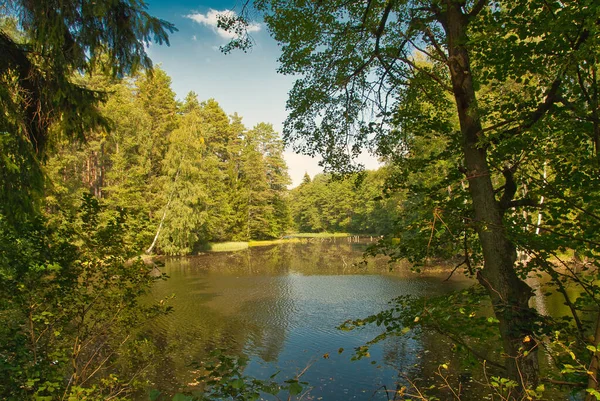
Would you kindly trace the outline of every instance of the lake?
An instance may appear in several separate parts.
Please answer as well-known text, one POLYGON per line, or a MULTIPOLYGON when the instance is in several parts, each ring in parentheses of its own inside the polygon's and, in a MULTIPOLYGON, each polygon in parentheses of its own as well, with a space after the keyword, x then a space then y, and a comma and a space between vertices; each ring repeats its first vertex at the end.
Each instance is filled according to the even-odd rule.
MULTIPOLYGON (((424 370, 432 339, 399 338, 389 339, 373 346, 370 351, 370 358, 350 362, 355 347, 363 345, 382 331, 376 327, 347 332, 336 329, 345 320, 368 316, 384 309, 390 300, 401 295, 436 295, 470 285, 460 274, 446 282, 447 273, 423 275, 413 273, 404 265, 389 265, 385 258, 371 259, 364 265, 362 255, 369 241, 355 242, 339 238, 252 248, 244 251, 206 254, 192 257, 167 259, 164 271, 171 279, 157 284, 153 295, 158 298, 172 296, 173 313, 153 324, 150 334, 162 350, 161 359, 153 375, 154 387, 169 392, 192 387, 196 375, 192 364, 204 360, 211 349, 220 348, 233 355, 243 354, 251 359, 245 374, 265 379, 279 371, 277 378, 281 381, 292 377, 309 366, 301 380, 309 382, 312 389, 305 399, 343 400, 354 399, 387 399, 382 386, 393 390, 401 374, 415 375, 424 370)), ((449 348, 447 344, 436 342, 440 347, 449 348)))

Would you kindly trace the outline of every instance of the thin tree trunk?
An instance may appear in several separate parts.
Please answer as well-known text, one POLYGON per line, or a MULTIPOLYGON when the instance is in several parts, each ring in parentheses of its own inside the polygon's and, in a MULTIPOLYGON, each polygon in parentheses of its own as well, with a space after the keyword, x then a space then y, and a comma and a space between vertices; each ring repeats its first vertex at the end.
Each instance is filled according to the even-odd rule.
POLYGON ((167 211, 170 205, 172 199, 171 195, 163 213, 163 215, 159 224, 159 226, 155 235, 152 243, 148 249, 146 250, 146 254, 151 254, 156 244, 163 226, 164 221, 166 217, 167 211))
MULTIPOLYGON (((524 265, 529 263, 530 259, 529 253, 522 249, 517 251, 517 260, 524 265)), ((523 207, 522 212, 523 221, 525 222, 523 229, 526 233, 530 228, 528 224, 529 220, 529 214, 527 210, 523 207)), ((522 198, 527 198, 528 194, 528 189, 526 185, 522 185, 522 198)))
POLYGON ((600 124, 598 112, 599 104, 598 86, 597 75, 595 65, 592 65, 592 103, 591 105, 593 125, 593 139, 595 154, 597 159, 600 165, 600 124))
MULTIPOLYGON (((541 207, 539 211, 538 210, 538 215, 536 229, 535 234, 538 235, 540 234, 541 225, 542 221, 542 218, 541 207)), ((545 160, 543 170, 543 178, 544 182, 546 182, 547 174, 547 163, 545 160)), ((539 205, 542 206, 544 202, 545 199, 543 195, 542 195, 540 199, 539 205)))
POLYGON ((251 217, 250 219, 251 213, 251 195, 249 192, 248 199, 248 204, 247 223, 247 240, 250 241, 250 234, 251 232, 250 225, 251 217))
MULTIPOLYGON (((467 178, 474 211, 475 225, 482 247, 484 259, 484 268, 477 273, 478 281, 485 287, 490 295, 495 315, 499 322, 499 327, 506 359, 507 376, 521 385, 521 393, 525 387, 536 387, 538 380, 537 347, 530 326, 536 312, 529 307, 528 302, 533 293, 530 287, 518 277, 514 269, 516 257, 516 247, 509 239, 503 224, 503 209, 496 199, 490 173, 485 146, 479 140, 482 129, 470 67, 470 62, 467 48, 468 38, 466 32, 469 18, 462 10, 460 1, 448 0, 446 14, 443 20, 448 42, 449 56, 449 70, 458 112, 463 142, 462 146, 467 178)), ((508 187, 514 185, 511 172, 507 172, 505 195, 509 202, 515 194, 508 187)))
POLYGON ((169 198, 164 210, 159 226, 155 235, 152 243, 148 249, 146 250, 146 254, 151 254, 156 244, 163 226, 165 219, 174 195, 176 189, 175 184, 177 181, 180 173, 181 163, 183 162, 183 158, 182 158, 174 179, 173 182, 173 188, 169 196, 169 198))
POLYGON ((105 167, 104 161, 105 157, 104 152, 104 140, 100 145, 99 169, 99 175, 97 184, 98 190, 98 194, 97 196, 100 200, 102 197, 102 192, 104 183, 105 167))

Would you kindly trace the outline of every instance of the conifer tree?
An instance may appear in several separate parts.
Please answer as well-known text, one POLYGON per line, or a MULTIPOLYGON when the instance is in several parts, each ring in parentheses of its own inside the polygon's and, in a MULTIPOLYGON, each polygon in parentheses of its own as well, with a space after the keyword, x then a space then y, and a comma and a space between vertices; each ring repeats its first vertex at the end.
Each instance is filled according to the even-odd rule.
POLYGON ((206 153, 206 139, 214 133, 214 127, 207 121, 201 108, 192 95, 187 97, 184 106, 186 113, 182 116, 180 127, 173 131, 169 138, 169 147, 163 163, 163 190, 167 200, 162 210, 162 216, 157 235, 161 250, 168 254, 190 254, 201 239, 205 239, 210 229, 210 207, 215 203, 210 198, 209 188, 212 183, 211 171, 207 168, 211 163, 206 153))

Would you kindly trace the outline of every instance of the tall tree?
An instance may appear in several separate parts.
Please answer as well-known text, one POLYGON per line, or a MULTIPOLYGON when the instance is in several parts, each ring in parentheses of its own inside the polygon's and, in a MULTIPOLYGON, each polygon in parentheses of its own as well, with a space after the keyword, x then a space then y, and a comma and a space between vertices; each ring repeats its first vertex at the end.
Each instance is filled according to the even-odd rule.
POLYGON ((237 184, 239 148, 239 135, 245 129, 239 120, 232 125, 228 116, 215 99, 210 99, 201 103, 203 118, 211 127, 210 136, 206 138, 206 150, 216 164, 214 169, 210 187, 210 197, 213 203, 210 209, 211 220, 219 223, 213 225, 212 240, 229 240, 236 230, 235 217, 235 189, 237 184))
MULTIPOLYGON (((596 65, 598 47, 596 42, 600 9, 591 1, 579 2, 456 0, 410 2, 375 0, 364 2, 317 2, 265 0, 256 2, 276 40, 283 43, 280 72, 301 75, 289 95, 288 106, 291 111, 285 127, 286 140, 297 140, 299 150, 312 154, 320 152, 331 167, 342 169, 373 137, 385 154, 402 152, 402 142, 394 142, 389 130, 398 102, 416 100, 404 96, 406 88, 420 85, 417 75, 422 74, 429 88, 424 92, 448 93, 451 97, 459 130, 447 132, 446 140, 456 138, 462 165, 457 169, 463 173, 468 187, 469 226, 476 230, 484 262, 476 274, 478 281, 486 288, 498 320, 504 350, 507 375, 521 386, 522 390, 538 384, 537 341, 529 341, 535 337, 535 312, 528 305, 533 290, 522 280, 523 273, 516 264, 516 243, 512 233, 512 209, 533 203, 531 199, 518 199, 519 180, 515 178, 522 167, 521 154, 530 148, 521 140, 529 131, 542 138, 540 126, 557 114, 558 109, 572 107, 571 98, 565 98, 588 65, 596 65), (491 80, 501 83, 491 87, 501 101, 492 108, 480 101, 479 86, 491 80), (520 83, 524 78, 529 84, 508 100, 500 89, 508 79, 520 83), (414 54, 420 54, 431 62, 431 66, 423 66, 414 54), (534 75, 535 85, 528 80, 534 75)), ((233 25, 247 22, 242 17, 228 22, 233 25)), ((436 121, 428 121, 434 131, 436 121)))
POLYGON ((159 67, 155 67, 154 69, 146 71, 136 82, 137 90, 137 98, 142 108, 149 116, 151 126, 145 149, 148 153, 144 156, 150 164, 149 176, 154 177, 159 176, 161 171, 161 163, 165 156, 170 133, 178 126, 177 115, 177 105, 174 92, 171 88, 171 78, 159 67))
POLYGON ((289 225, 290 217, 287 200, 287 188, 291 181, 288 172, 288 168, 283 155, 284 149, 284 145, 280 137, 271 124, 259 123, 252 129, 259 142, 259 148, 264 158, 266 180, 269 188, 269 203, 272 205, 273 211, 271 222, 271 237, 278 237, 284 233, 289 225))
POLYGON ((283 145, 271 124, 259 123, 251 130, 246 133, 243 144, 242 153, 242 171, 246 201, 247 239, 275 238, 283 234, 287 228, 289 217, 285 195, 290 180, 287 171, 287 167, 283 158, 283 145))
POLYGON ((168 254, 190 254, 199 240, 207 237, 208 228, 210 196, 209 188, 212 183, 211 170, 207 168, 210 163, 206 154, 206 138, 210 137, 214 128, 207 120, 202 110, 193 96, 188 96, 184 108, 188 110, 182 117, 181 126, 170 135, 169 148, 163 164, 165 175, 163 179, 165 192, 167 199, 165 203, 159 228, 162 232, 158 232, 161 249, 168 254))

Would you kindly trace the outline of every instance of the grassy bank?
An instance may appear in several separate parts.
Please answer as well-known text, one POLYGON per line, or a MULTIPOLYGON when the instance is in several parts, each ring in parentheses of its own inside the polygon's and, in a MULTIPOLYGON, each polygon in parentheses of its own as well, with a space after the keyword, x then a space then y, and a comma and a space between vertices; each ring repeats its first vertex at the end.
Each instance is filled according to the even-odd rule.
POLYGON ((229 252, 243 250, 253 247, 267 246, 288 243, 296 243, 300 242, 304 239, 315 239, 338 238, 344 238, 352 235, 348 233, 297 233, 288 235, 283 238, 270 240, 254 240, 247 242, 232 242, 210 243, 205 244, 200 250, 202 252, 229 252))
POLYGON ((250 243, 246 242, 224 242, 220 243, 208 243, 205 250, 212 252, 222 252, 237 251, 241 250, 248 249, 250 243))
POLYGON ((286 238, 331 238, 348 237, 352 235, 353 234, 345 233, 332 233, 325 232, 321 233, 298 233, 287 235, 286 238))
POLYGON ((264 240, 254 240, 249 242, 249 247, 256 247, 274 245, 288 243, 297 243, 301 242, 301 238, 282 238, 284 239, 264 240))

